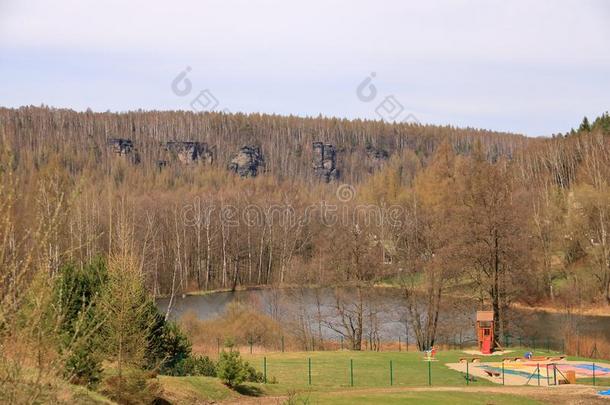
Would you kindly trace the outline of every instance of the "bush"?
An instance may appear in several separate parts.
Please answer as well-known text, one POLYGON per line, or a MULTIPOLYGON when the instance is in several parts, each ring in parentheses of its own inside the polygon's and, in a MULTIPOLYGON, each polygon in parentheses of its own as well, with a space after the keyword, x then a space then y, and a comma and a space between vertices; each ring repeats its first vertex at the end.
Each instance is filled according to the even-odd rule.
POLYGON ((96 331, 102 319, 99 309, 99 298, 107 279, 107 270, 105 261, 101 258, 96 258, 92 262, 81 267, 71 264, 66 264, 59 269, 58 275, 54 281, 53 290, 55 305, 62 321, 59 326, 59 352, 67 354, 63 372, 64 376, 72 383, 93 387, 99 382, 102 371, 102 347, 103 343, 98 333, 90 333, 96 331))
POLYGON ((230 347, 229 351, 222 351, 217 367, 217 375, 228 387, 233 388, 237 387, 247 379, 248 375, 248 371, 246 365, 242 360, 238 351, 230 347))
POLYGON ((108 376, 103 380, 99 391, 104 395, 121 404, 150 404, 161 395, 162 389, 157 380, 151 377, 148 373, 138 369, 125 369, 121 376, 117 375, 108 376))
POLYGON ((152 302, 150 305, 151 316, 154 316, 155 322, 148 337, 148 345, 146 353, 146 358, 147 368, 152 369, 158 368, 161 374, 174 375, 172 371, 176 368, 178 364, 190 358, 191 356, 191 343, 175 322, 166 322, 162 316, 158 313, 156 308, 152 302))
POLYGON ((99 349, 91 344, 86 343, 78 347, 74 347, 65 362, 64 367, 64 376, 68 378, 71 383, 91 387, 95 387, 100 380, 102 374, 101 357, 99 354, 99 349))
POLYGON ((264 382, 264 377, 263 373, 258 371, 246 361, 245 363, 244 361, 244 368, 246 372, 246 376, 245 380, 249 382, 253 382, 260 383, 264 382))
POLYGON ((173 366, 173 368, 165 370, 167 375, 178 376, 206 376, 215 377, 217 374, 216 365, 213 360, 206 356, 190 356, 181 360, 173 366))

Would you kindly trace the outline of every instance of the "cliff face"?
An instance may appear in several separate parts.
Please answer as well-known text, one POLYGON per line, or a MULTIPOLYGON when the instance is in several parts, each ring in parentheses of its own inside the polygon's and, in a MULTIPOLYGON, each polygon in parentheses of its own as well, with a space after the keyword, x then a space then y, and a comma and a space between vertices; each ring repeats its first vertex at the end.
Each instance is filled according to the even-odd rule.
POLYGON ((339 172, 336 166, 336 149, 334 145, 330 144, 325 144, 322 142, 313 142, 313 158, 312 165, 316 176, 327 183, 338 178, 339 176, 339 172))
POLYGON ((367 158, 367 164, 369 172, 373 172, 383 166, 388 160, 390 155, 388 151, 380 148, 376 148, 371 145, 367 145, 365 150, 367 158))
POLYGON ((214 159, 212 148, 208 147, 207 143, 190 141, 171 141, 166 143, 166 150, 183 164, 189 164, 204 163, 210 165, 213 163, 214 159))
POLYGON ((139 154, 135 148, 133 143, 130 139, 118 138, 111 138, 107 140, 107 145, 115 155, 125 158, 135 164, 140 163, 140 158, 139 154))
POLYGON ((242 177, 256 177, 260 170, 264 167, 265 161, 260 148, 256 146, 246 145, 241 148, 238 153, 234 155, 229 165, 229 170, 230 170, 238 174, 242 177))
POLYGON ((132 141, 128 139, 118 138, 111 138, 106 142, 111 149, 113 153, 124 156, 132 153, 134 149, 132 141))

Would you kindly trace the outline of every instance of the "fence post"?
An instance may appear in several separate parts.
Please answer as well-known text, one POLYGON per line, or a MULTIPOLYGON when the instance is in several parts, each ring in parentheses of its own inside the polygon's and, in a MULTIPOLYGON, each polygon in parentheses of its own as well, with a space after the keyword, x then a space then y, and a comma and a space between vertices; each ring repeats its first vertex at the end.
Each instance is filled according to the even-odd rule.
POLYGON ((409 337, 407 333, 406 338, 406 350, 408 353, 409 349, 409 337))
POLYGON ((593 375, 592 373, 593 381, 593 386, 597 385, 596 384, 595 367, 595 363, 592 364, 592 369, 593 375))
POLYGON ((353 371, 353 359, 350 359, 350 384, 352 388, 354 386, 353 371))
POLYGON ((253 340, 251 336, 249 338, 250 354, 254 353, 253 352, 253 340))
POLYGON ((389 364, 390 366, 390 386, 393 386, 393 364, 391 359, 389 364))
POLYGON ((311 358, 308 358, 308 384, 311 385, 311 358))
POLYGON ((343 350, 343 340, 344 340, 343 336, 340 336, 340 349, 343 350))
POLYGON ((264 379, 264 383, 267 383, 267 361, 265 356, 263 359, 263 363, 264 379))
POLYGON ((537 363, 537 381, 539 387, 540 385, 540 372, 539 363, 537 363))
POLYGON ((281 339, 281 348, 282 354, 285 350, 285 344, 284 337, 282 334, 281 339))
POLYGON ((431 362, 429 359, 428 364, 428 382, 429 384, 427 385, 431 386, 431 362))
POLYGON ((469 363, 467 359, 466 360, 466 380, 468 386, 469 384, 469 363))
POLYGON ((401 352, 401 338, 402 337, 398 336, 398 351, 401 352))

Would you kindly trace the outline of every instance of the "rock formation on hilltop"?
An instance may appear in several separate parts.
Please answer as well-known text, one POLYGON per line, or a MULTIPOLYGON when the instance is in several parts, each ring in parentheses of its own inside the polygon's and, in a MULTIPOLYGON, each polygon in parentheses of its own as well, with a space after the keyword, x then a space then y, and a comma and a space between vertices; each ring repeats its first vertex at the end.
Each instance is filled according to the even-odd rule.
POLYGON ((113 153, 119 156, 127 158, 133 163, 136 164, 140 163, 140 158, 139 154, 135 148, 133 143, 130 139, 118 138, 111 138, 107 140, 107 144, 110 148, 113 153))
POLYGON ((336 150, 334 145, 330 144, 325 144, 322 142, 313 142, 313 159, 312 164, 315 175, 327 183, 332 180, 336 180, 339 176, 339 172, 336 166, 336 150))
POLYGON ((214 159, 214 155, 212 148, 208 147, 207 143, 191 141, 171 141, 166 143, 166 150, 184 164, 203 163, 212 164, 214 159))
POLYGON ((384 149, 380 148, 376 148, 369 144, 368 143, 365 150, 367 158, 367 165, 370 173, 378 169, 382 166, 388 161, 389 157, 389 152, 384 149))
POLYGON ((242 177, 256 177, 260 168, 264 167, 265 161, 260 148, 256 146, 247 145, 242 147, 238 153, 233 157, 229 165, 229 170, 230 170, 238 174, 242 177))

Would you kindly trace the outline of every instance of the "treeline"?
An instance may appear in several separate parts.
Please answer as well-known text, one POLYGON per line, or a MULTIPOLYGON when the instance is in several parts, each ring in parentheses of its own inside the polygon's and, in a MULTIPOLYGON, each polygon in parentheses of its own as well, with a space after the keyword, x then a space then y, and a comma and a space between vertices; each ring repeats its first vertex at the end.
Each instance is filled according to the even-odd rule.
MULTIPOLYGON (((545 301, 573 307, 594 302, 610 302, 608 155, 609 138, 604 117, 568 136, 539 139, 468 129, 444 127, 383 124, 379 122, 255 115, 197 114, 182 112, 81 113, 43 108, 0 109, 1 163, 4 194, 2 217, 6 223, 2 235, 6 242, 0 264, 9 261, 24 271, 4 277, 2 286, 5 296, 18 301, 18 293, 7 294, 16 278, 30 279, 36 270, 26 252, 33 252, 51 275, 65 263, 87 263, 99 255, 106 256, 124 244, 116 235, 117 226, 128 223, 134 235, 133 254, 141 260, 145 285, 153 294, 174 296, 187 291, 265 284, 315 284, 418 280, 412 289, 431 293, 431 315, 450 281, 495 309, 499 318, 515 299, 529 304, 545 301), (159 168, 163 142, 173 140, 203 141, 217 150, 212 164, 183 164, 177 160, 159 168), (328 184, 315 178, 311 163, 314 140, 336 145, 341 178, 328 184), (265 157, 265 170, 255 178, 243 179, 226 169, 233 153, 247 144, 257 144, 265 157), (141 158, 139 165, 112 151, 106 140, 117 137, 131 139, 141 158), (372 166, 369 161, 371 148, 389 152, 387 160, 372 166), (406 277, 413 272, 427 277, 406 277)), ((426 314, 412 314, 424 320, 426 314)))

